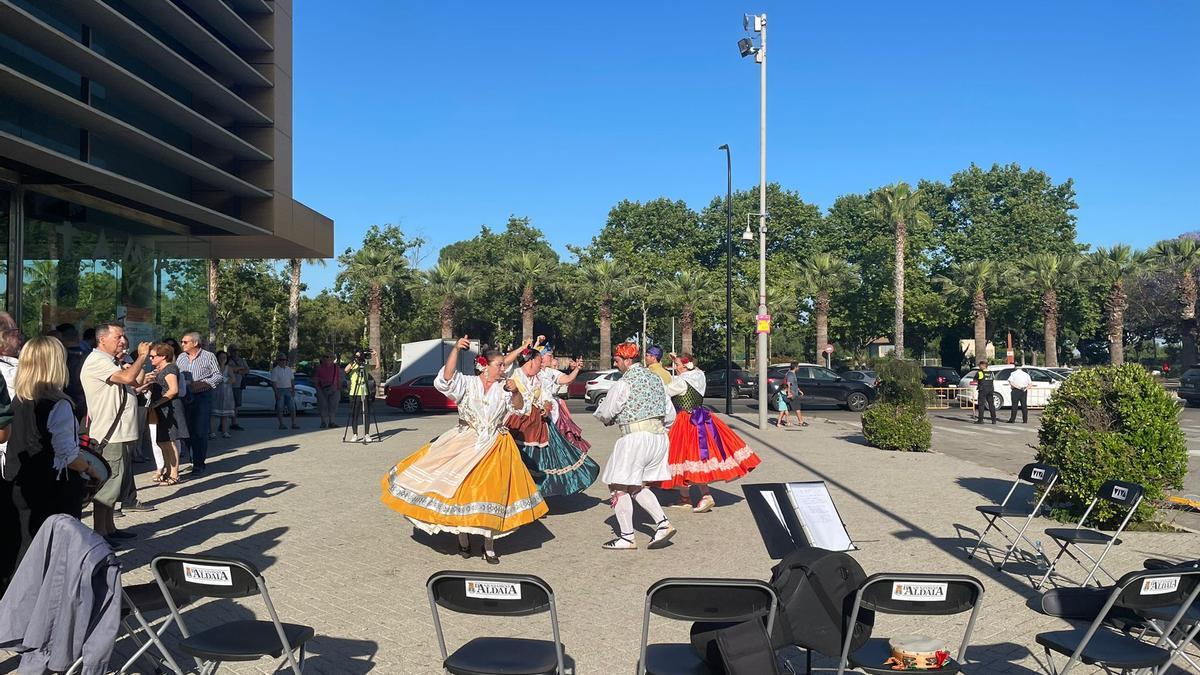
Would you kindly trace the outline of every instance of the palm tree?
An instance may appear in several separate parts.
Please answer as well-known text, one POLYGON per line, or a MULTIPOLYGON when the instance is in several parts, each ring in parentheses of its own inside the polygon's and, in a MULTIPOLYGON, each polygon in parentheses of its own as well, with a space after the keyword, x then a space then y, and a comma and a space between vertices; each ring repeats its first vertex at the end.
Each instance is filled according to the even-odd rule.
POLYGON ((583 267, 583 276, 587 293, 598 302, 600 342, 599 351, 599 368, 607 368, 611 363, 611 350, 612 346, 611 327, 614 299, 624 295, 628 287, 626 270, 621 264, 611 260, 600 260, 583 267))
MULTIPOLYGON (((368 347, 379 356, 381 347, 380 324, 384 288, 399 280, 403 275, 404 260, 393 255, 391 251, 379 248, 363 248, 353 254, 343 274, 367 288, 368 310, 368 347)), ((382 384, 379 368, 375 368, 372 373, 376 382, 382 384)))
POLYGON ((535 310, 537 303, 535 289, 554 286, 554 276, 558 268, 558 263, 534 252, 522 252, 512 255, 507 262, 507 267, 513 272, 513 285, 520 293, 519 305, 522 318, 522 340, 533 340, 535 310))
POLYGON ((218 277, 220 260, 209 258, 208 263, 208 306, 207 310, 208 330, 208 349, 215 349, 217 338, 217 327, 219 287, 218 277))
POLYGON ((1107 330, 1110 347, 1110 361, 1112 365, 1122 365, 1124 361, 1124 326, 1126 306, 1126 296, 1124 285, 1126 279, 1143 273, 1146 267, 1147 255, 1141 251, 1134 251, 1129 245, 1118 244, 1108 248, 1099 248, 1089 256, 1089 265, 1094 274, 1107 284, 1108 290, 1105 300, 1105 312, 1107 316, 1107 330))
POLYGON ((816 336, 815 347, 816 359, 818 363, 825 347, 829 343, 828 332, 828 322, 831 303, 831 296, 834 292, 858 287, 861 281, 856 267, 845 260, 827 253, 818 253, 808 257, 800 267, 798 280, 800 292, 813 299, 814 320, 816 336))
POLYGON ((326 260, 318 258, 293 258, 289 259, 290 271, 288 318, 288 356, 289 362, 294 368, 298 361, 298 329, 300 286, 302 264, 319 265, 324 265, 326 260))
POLYGON ((439 315, 442 339, 454 339, 453 323, 456 305, 459 299, 469 298, 476 289, 475 279, 459 261, 442 261, 422 275, 431 292, 441 297, 439 315))
POLYGON ((1057 289, 1072 277, 1078 266, 1079 257, 1073 256, 1066 256, 1050 253, 1040 253, 1026 257, 1020 264, 1028 284, 1041 293, 1041 307, 1044 325, 1045 363, 1047 367, 1058 367, 1057 340, 1057 324, 1059 308, 1057 294, 1057 289))
POLYGON ((986 259, 956 263, 950 267, 949 276, 935 277, 935 282, 940 284, 945 295, 956 300, 965 299, 969 301, 974 324, 974 353, 977 360, 986 358, 987 350, 987 318, 988 314, 987 295, 999 285, 1002 270, 996 262, 986 259))
POLYGON ((895 353, 898 358, 904 358, 904 347, 905 255, 909 225, 929 226, 930 221, 929 216, 921 208, 922 190, 913 191, 907 183, 899 182, 874 192, 871 199, 875 215, 893 225, 895 233, 894 277, 894 311, 895 353))
POLYGON ((1192 239, 1177 239, 1159 242, 1150 248, 1149 257, 1155 265, 1168 271, 1175 276, 1176 294, 1178 317, 1180 323, 1179 330, 1182 341, 1181 357, 1185 366, 1196 362, 1196 307, 1198 296, 1196 274, 1200 267, 1200 243, 1192 239))
POLYGON ((683 353, 691 353, 696 313, 697 309, 704 309, 714 304, 717 289, 711 276, 699 271, 683 270, 664 282, 661 291, 663 297, 668 304, 680 308, 681 348, 683 353))

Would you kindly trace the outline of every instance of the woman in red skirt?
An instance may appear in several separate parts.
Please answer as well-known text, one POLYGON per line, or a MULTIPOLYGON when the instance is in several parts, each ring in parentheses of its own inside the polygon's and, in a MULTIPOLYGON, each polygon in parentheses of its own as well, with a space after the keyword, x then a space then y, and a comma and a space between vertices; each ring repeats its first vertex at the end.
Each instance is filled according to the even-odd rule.
POLYGON ((679 411, 669 433, 670 448, 668 461, 672 478, 662 484, 663 488, 680 490, 680 501, 673 506, 690 507, 690 485, 699 486, 701 500, 692 510, 697 513, 707 512, 715 506, 707 484, 714 482, 737 480, 759 464, 760 459, 743 440, 714 414, 702 405, 706 386, 705 374, 695 364, 690 354, 672 357, 675 376, 667 386, 667 390, 679 411))

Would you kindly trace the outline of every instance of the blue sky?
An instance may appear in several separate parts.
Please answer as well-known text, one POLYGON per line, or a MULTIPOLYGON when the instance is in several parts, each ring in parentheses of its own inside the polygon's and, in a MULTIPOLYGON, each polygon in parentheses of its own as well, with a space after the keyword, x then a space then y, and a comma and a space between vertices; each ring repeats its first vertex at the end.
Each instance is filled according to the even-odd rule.
MULTIPOLYGON (((717 145, 731 144, 735 187, 752 187, 758 180, 758 69, 737 54, 742 12, 768 12, 768 177, 826 209, 837 196, 901 180, 945 179, 966 165, 1018 162, 1076 182, 1080 239, 1098 246, 1124 241, 1139 246, 1200 227, 1191 198, 1200 183, 1200 60, 1194 40, 1200 25, 1200 3, 1186 1, 936 2, 772 2, 438 3, 385 0, 295 0, 295 195, 336 221, 336 251, 356 245, 370 224, 391 222, 428 241, 428 265, 444 245, 476 234, 482 224, 500 228, 511 214, 529 216, 565 258, 565 244, 587 244, 618 200, 683 199, 696 209, 724 190, 725 164, 717 145)), ((332 284, 336 265, 305 270, 311 293, 332 284)))

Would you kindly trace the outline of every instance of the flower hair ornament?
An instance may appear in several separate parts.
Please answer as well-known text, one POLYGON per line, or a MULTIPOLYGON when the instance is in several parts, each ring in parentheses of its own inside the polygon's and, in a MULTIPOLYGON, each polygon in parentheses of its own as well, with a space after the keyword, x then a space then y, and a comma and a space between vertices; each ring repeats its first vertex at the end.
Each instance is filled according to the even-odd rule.
POLYGON ((482 355, 478 355, 475 360, 475 368, 476 372, 482 372, 486 369, 489 364, 487 358, 482 355))

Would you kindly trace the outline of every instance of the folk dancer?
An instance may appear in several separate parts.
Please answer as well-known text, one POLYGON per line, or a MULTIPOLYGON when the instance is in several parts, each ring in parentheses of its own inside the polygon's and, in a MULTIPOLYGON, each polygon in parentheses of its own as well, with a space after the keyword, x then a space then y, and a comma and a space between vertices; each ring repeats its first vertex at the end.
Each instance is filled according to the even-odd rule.
MULTIPOLYGON (((547 391, 555 392, 559 386, 568 385, 576 380, 582 368, 582 357, 578 357, 570 363, 571 370, 569 374, 555 368, 555 359, 553 349, 549 347, 542 347, 542 367, 540 374, 547 391)), ((557 402, 557 409, 552 411, 552 420, 556 429, 561 433, 572 446, 585 453, 590 450, 591 445, 582 435, 582 429, 573 420, 565 400, 556 398, 557 402)))
POLYGON ((760 464, 761 460, 720 418, 702 405, 706 386, 705 374, 695 364, 691 353, 671 358, 676 374, 666 388, 679 412, 669 432, 670 449, 668 463, 672 478, 660 486, 665 489, 678 489, 680 497, 679 502, 671 506, 690 507, 690 485, 697 485, 702 497, 692 511, 699 513, 709 512, 715 504, 708 487, 708 483, 735 480, 743 476, 760 464))
POLYGON ((672 379, 671 373, 661 363, 664 351, 660 346, 655 345, 651 345, 646 348, 645 360, 646 364, 646 368, 662 379, 664 385, 669 384, 672 379))
POLYGON ((602 474, 602 478, 609 487, 618 527, 617 537, 603 544, 603 548, 611 550, 636 550, 633 525, 633 501, 637 502, 655 520, 655 532, 647 548, 655 549, 664 547, 676 532, 649 486, 671 478, 667 460, 669 445, 666 428, 672 421, 674 410, 661 379, 649 370, 637 363, 638 349, 636 343, 626 342, 617 346, 613 360, 622 377, 612 388, 593 414, 599 420, 606 425, 618 424, 622 433, 602 474))
POLYGON ((523 457, 526 466, 544 497, 568 495, 584 491, 595 481, 600 472, 600 467, 585 451, 571 444, 555 424, 559 411, 559 402, 553 394, 558 385, 548 386, 541 373, 543 357, 541 352, 532 347, 524 347, 515 358, 516 367, 511 378, 529 404, 526 412, 509 416, 506 423, 523 457))
POLYGON ((493 541, 545 515, 548 509, 504 423, 509 415, 527 413, 530 407, 514 381, 501 377, 502 354, 489 349, 475 361, 479 376, 466 376, 457 371, 459 352, 469 348, 468 337, 460 337, 434 382, 435 388, 457 403, 458 424, 396 465, 382 479, 382 502, 410 520, 416 528, 428 533, 450 532, 458 535, 460 556, 471 557, 469 534, 483 536, 483 555, 488 564, 499 564, 493 541))

